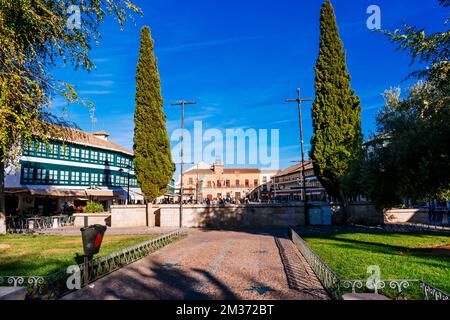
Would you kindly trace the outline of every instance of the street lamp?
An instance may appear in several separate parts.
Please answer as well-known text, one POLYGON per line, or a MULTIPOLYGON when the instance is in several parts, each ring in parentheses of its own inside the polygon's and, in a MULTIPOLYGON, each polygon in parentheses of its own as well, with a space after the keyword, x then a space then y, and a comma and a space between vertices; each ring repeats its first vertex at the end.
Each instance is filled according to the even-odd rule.
POLYGON ((286 102, 296 102, 298 107, 298 111, 300 131, 301 156, 301 163, 303 183, 304 204, 305 212, 305 224, 309 226, 309 219, 307 206, 306 189, 305 171, 304 162, 304 146, 303 133, 302 116, 301 103, 305 101, 311 101, 314 99, 310 98, 301 98, 301 91, 299 87, 297 90, 297 98, 293 99, 287 99, 286 102))
MULTIPOLYGON (((130 175, 131 167, 129 164, 126 166, 127 172, 127 204, 129 204, 131 202, 130 197, 130 175)), ((123 173, 125 171, 121 168, 120 167, 119 172, 123 173)))
POLYGON ((184 111, 185 105, 193 105, 198 103, 194 101, 189 102, 185 101, 179 101, 171 104, 173 106, 181 106, 181 134, 182 132, 181 139, 181 149, 180 178, 181 182, 180 187, 180 194, 179 215, 179 224, 180 228, 182 227, 182 223, 183 201, 183 172, 184 150, 184 111))

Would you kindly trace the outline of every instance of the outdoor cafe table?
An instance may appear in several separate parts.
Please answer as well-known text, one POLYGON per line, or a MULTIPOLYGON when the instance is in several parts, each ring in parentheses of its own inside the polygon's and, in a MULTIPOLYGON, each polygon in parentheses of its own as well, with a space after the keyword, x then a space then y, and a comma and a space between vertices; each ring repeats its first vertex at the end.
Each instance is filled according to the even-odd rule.
POLYGON ((56 216, 52 216, 52 222, 53 220, 52 227, 53 228, 60 228, 61 226, 61 220, 66 216, 60 215, 56 216))
POLYGON ((27 223, 28 229, 35 229, 41 227, 42 219, 41 217, 31 217, 26 219, 27 223))

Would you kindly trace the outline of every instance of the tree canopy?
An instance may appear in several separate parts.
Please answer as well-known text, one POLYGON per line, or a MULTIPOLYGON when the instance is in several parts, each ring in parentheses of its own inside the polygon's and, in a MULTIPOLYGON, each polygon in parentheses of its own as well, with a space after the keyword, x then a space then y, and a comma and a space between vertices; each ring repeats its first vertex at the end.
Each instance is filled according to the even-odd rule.
POLYGON ((311 143, 312 147, 310 156, 313 161, 315 173, 329 194, 343 200, 344 194, 342 180, 347 174, 352 161, 357 157, 361 149, 362 138, 360 113, 361 113, 360 101, 349 85, 351 79, 346 66, 346 55, 343 49, 343 44, 340 38, 333 7, 329 0, 326 0, 322 6, 320 18, 320 39, 319 54, 315 68, 315 84, 316 96, 312 110, 313 125, 314 131, 311 143))
POLYGON ((0 0, 0 148, 2 156, 0 162, 4 164, 12 155, 13 147, 19 140, 29 141, 33 135, 45 140, 48 132, 53 129, 46 123, 60 120, 51 115, 51 103, 56 96, 61 95, 66 98, 68 103, 88 103, 79 97, 73 87, 68 83, 53 77, 52 70, 59 62, 70 65, 77 69, 83 69, 90 71, 94 66, 89 56, 92 46, 97 44, 101 37, 99 27, 107 15, 115 16, 120 26, 135 13, 141 13, 140 9, 127 0, 44 0, 40 1, 28 0, 0 0), (68 28, 67 24, 70 14, 71 5, 79 7, 80 19, 79 28, 68 28))
POLYGON ((170 142, 166 128, 166 117, 163 108, 163 99, 161 93, 161 89, 160 78, 156 59, 154 55, 154 41, 152 40, 149 27, 144 27, 141 31, 141 41, 136 76, 135 114, 134 119, 135 124, 134 137, 135 170, 138 182, 144 194, 147 201, 152 201, 159 196, 164 194, 168 184, 171 180, 175 170, 171 155, 170 142))
MULTIPOLYGON (((378 135, 369 146, 370 150, 364 159, 361 171, 364 191, 379 207, 388 208, 400 204, 404 198, 419 202, 428 199, 450 199, 450 103, 449 99, 450 87, 450 63, 448 59, 450 51, 449 31, 428 34, 423 30, 405 24, 403 28, 393 32, 383 31, 397 45, 397 49, 407 52, 412 58, 411 64, 418 62, 427 66, 413 72, 408 76, 418 80, 402 98, 400 88, 390 89, 385 92, 385 107, 379 114, 377 118, 378 135)), ((441 0, 440 4, 446 7, 450 6, 450 0, 441 0)))

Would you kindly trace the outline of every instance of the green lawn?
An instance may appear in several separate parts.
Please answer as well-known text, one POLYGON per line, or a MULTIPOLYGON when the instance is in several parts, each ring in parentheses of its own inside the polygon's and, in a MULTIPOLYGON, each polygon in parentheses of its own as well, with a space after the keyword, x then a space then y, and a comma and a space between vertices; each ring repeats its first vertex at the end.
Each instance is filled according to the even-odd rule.
MULTIPOLYGON (((4 236, 0 236, 0 275, 47 275, 53 272, 63 270, 68 266, 76 263, 76 254, 82 255, 82 242, 80 236, 56 236, 34 235, 8 235, 4 236)), ((155 237, 154 235, 127 236, 105 235, 100 252, 98 256, 108 254, 155 237)))
POLYGON ((338 274, 341 279, 368 279, 367 267, 371 265, 378 265, 381 269, 381 278, 386 279, 420 279, 448 293, 450 292, 450 234, 378 234, 349 233, 345 234, 319 235, 302 235, 313 250, 338 274))

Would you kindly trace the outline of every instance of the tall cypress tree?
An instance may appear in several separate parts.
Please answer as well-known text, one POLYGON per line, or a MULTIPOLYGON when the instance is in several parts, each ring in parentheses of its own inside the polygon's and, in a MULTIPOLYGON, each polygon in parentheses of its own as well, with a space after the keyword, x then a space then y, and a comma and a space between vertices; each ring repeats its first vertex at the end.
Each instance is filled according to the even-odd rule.
POLYGON ((350 84, 351 79, 346 66, 346 55, 343 49, 343 44, 340 38, 333 7, 329 0, 326 0, 321 8, 320 25, 320 41, 319 54, 315 69, 315 83, 316 97, 312 109, 312 114, 314 131, 311 143, 312 143, 311 157, 314 162, 315 173, 329 194, 344 201, 344 194, 342 186, 342 179, 347 173, 352 162, 359 154, 362 142, 361 123, 361 113, 360 100, 351 89, 350 84))
POLYGON ((175 171, 175 167, 172 161, 169 138, 166 127, 166 118, 163 108, 163 100, 161 94, 161 90, 160 79, 156 59, 153 52, 154 46, 149 27, 143 27, 141 31, 141 40, 138 65, 137 64, 136 81, 135 112, 134 119, 135 124, 134 135, 134 152, 135 156, 134 160, 137 179, 147 201, 152 201, 159 196, 163 194, 175 171))

